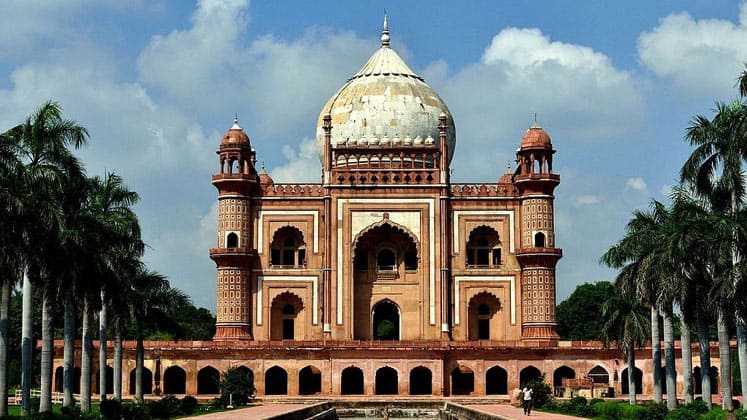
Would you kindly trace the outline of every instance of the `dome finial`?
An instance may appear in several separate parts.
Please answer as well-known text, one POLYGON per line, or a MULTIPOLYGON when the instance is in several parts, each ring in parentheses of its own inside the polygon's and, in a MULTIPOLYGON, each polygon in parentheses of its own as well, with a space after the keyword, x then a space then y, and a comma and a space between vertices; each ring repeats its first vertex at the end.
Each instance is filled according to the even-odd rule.
POLYGON ((541 127, 538 123, 537 118, 537 114, 536 112, 532 115, 534 115, 534 118, 533 123, 530 128, 541 128, 541 127))
POLYGON ((238 124, 238 115, 239 114, 235 113, 234 122, 232 127, 230 128, 233 130, 242 130, 242 129, 238 124))
POLYGON ((381 43, 382 47, 389 47, 390 43, 390 39, 388 27, 388 20, 386 12, 386 10, 384 10, 384 17, 382 33, 381 38, 381 43))

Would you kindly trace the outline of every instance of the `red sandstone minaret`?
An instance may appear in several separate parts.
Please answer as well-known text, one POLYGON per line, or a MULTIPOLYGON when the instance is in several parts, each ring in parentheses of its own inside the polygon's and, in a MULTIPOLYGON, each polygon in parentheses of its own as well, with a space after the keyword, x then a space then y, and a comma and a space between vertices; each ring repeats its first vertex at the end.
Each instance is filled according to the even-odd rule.
POLYGON ((555 269, 557 262, 562 256, 562 250, 555 247, 553 199, 553 191, 560 182, 560 176, 553 173, 552 167, 554 150, 549 135, 535 122, 526 132, 517 151, 517 167, 514 177, 514 182, 521 195, 521 241, 516 255, 522 269, 521 295, 522 299, 522 339, 557 340, 555 305, 555 269))
POLYGON ((212 176, 212 182, 218 190, 218 236, 217 247, 210 250, 210 256, 217 264, 217 318, 215 340, 252 340, 250 325, 250 302, 251 294, 250 271, 257 252, 253 248, 253 227, 251 223, 252 202, 251 197, 258 187, 258 176, 255 167, 256 155, 251 146, 249 138, 235 119, 233 125, 223 137, 218 151, 220 168, 220 172, 212 176))

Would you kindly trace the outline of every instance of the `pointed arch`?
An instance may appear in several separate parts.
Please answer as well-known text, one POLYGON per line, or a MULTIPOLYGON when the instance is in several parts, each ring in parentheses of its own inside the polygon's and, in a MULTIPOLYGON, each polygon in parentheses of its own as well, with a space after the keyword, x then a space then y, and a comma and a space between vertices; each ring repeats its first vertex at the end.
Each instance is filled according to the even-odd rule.
POLYGON ((500 300, 494 293, 487 291, 482 291, 475 294, 470 298, 467 309, 468 311, 468 334, 470 340, 482 340, 499 339, 500 330, 500 324, 495 314, 499 312, 502 308, 502 304, 500 300))
POLYGON ((375 374, 375 395, 394 395, 398 394, 398 373, 396 369, 388 366, 378 368, 375 374))
POLYGON ((372 330, 372 338, 382 340, 399 340, 401 329, 401 309, 395 302, 387 298, 385 298, 373 305, 371 310, 372 330))
POLYGON ((432 395, 432 374, 431 370, 423 366, 417 366, 410 371, 409 380, 409 395, 432 395))
POLYGON ((219 371, 211 366, 206 366, 198 371, 197 378, 197 395, 206 394, 220 394, 220 375, 219 371))
POLYGON ((558 387, 563 386, 562 382, 564 378, 565 379, 576 379, 576 372, 571 368, 564 365, 557 368, 553 373, 553 386, 558 387))
POLYGON ((286 291, 274 297, 270 306, 270 335, 271 339, 276 339, 291 340, 302 339, 303 324, 297 321, 304 319, 301 316, 304 309, 304 303, 302 298, 295 293, 290 291, 286 291))
POLYGON ((169 367, 164 371, 163 380, 163 390, 164 394, 186 394, 186 371, 178 366, 174 365, 169 367))
POLYGON ((508 394, 508 376, 507 371, 497 364, 486 371, 486 394, 491 395, 504 395, 508 394))
POLYGON ((380 228, 388 228, 394 231, 397 231, 403 234, 411 240, 415 247, 416 254, 420 259, 420 243, 416 235, 408 228, 389 219, 387 214, 385 213, 381 221, 370 224, 361 230, 354 238, 352 246, 352 249, 356 249, 360 240, 366 236, 367 234, 380 228))
POLYGON ((342 370, 340 383, 342 395, 360 395, 364 394, 364 377, 363 370, 356 366, 349 366, 342 370))
POLYGON ((467 268, 479 268, 498 267, 502 265, 502 245, 498 231, 491 226, 483 224, 475 227, 469 233, 467 242, 465 245, 465 263, 467 268))
POLYGON ((270 262, 272 266, 291 267, 306 266, 306 245, 303 233, 298 227, 289 224, 275 230, 270 245, 270 262))

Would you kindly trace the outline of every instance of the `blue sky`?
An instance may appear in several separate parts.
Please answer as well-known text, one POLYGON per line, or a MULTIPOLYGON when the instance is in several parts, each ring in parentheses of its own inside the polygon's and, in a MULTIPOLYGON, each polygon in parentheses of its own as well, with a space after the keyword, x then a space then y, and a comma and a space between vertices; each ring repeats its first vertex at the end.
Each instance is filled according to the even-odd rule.
POLYGON ((578 283, 613 279, 616 273, 597 264, 600 255, 620 237, 633 209, 646 207, 652 197, 664 201, 690 148, 682 139, 690 118, 699 113, 710 115, 715 102, 735 98, 734 82, 747 59, 747 6, 737 1, 568 1, 378 2, 205 0, 197 2, 156 0, 110 1, 79 0, 51 1, 10 0, 0 4, 0 128, 14 126, 46 99, 59 100, 67 115, 90 129, 91 141, 80 153, 91 175, 116 170, 143 198, 137 209, 148 245, 146 263, 169 277, 173 285, 186 291, 198 305, 215 308, 215 269, 206 252, 216 241, 216 194, 209 177, 218 170, 215 152, 220 138, 236 113, 275 182, 318 181, 319 165, 313 140, 319 108, 377 48, 383 10, 388 11, 393 48, 444 98, 455 119, 458 140, 452 165, 455 182, 494 182, 502 175, 535 111, 556 147, 555 168, 562 178, 556 193, 556 235, 565 255, 557 267, 558 301, 565 299, 578 283))

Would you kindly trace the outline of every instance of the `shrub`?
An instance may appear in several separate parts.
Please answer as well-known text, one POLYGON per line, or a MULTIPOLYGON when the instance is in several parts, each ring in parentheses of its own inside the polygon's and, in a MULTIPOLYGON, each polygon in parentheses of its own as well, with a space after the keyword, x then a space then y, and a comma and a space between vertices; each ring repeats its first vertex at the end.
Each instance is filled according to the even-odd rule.
POLYGON ((106 399, 101 402, 100 407, 100 411, 101 415, 106 419, 118 420, 122 418, 122 405, 120 401, 116 399, 106 399))
POLYGON ((593 408, 597 411, 597 415, 603 419, 612 420, 616 420, 621 418, 620 411, 620 407, 618 407, 624 403, 620 403, 612 401, 606 401, 602 402, 594 403, 593 408))
POLYGON ((164 397, 160 400, 149 403, 150 414, 153 418, 166 419, 182 414, 181 409, 181 403, 179 399, 173 396, 169 395, 164 397))
POLYGON ((681 407, 667 414, 666 420, 698 420, 702 414, 692 409, 685 407, 681 407))
POLYGON ((662 403, 653 403, 640 406, 643 409, 637 412, 636 412, 633 418, 636 420, 663 420, 666 416, 668 412, 666 405, 662 403))
POLYGON ((700 419, 709 420, 723 420, 727 419, 727 416, 728 412, 724 410, 719 407, 714 407, 714 408, 700 417, 700 419))
POLYGON ((122 418, 129 420, 151 420, 150 412, 148 404, 127 403, 122 405, 122 418))
POLYGON ((197 399, 195 397, 187 395, 181 401, 181 411, 185 414, 192 414, 197 409, 198 403, 197 399))
POLYGON ((527 383, 525 386, 529 387, 533 390, 532 397, 533 403, 535 407, 543 407, 547 401, 551 400, 552 396, 552 391, 550 385, 546 383, 544 374, 539 378, 537 378, 527 383))
POLYGON ((235 406, 248 404, 253 398, 254 391, 253 380, 251 377, 238 368, 230 368, 223 373, 220 384, 221 392, 221 397, 213 403, 223 407, 227 406, 231 395, 235 406))

